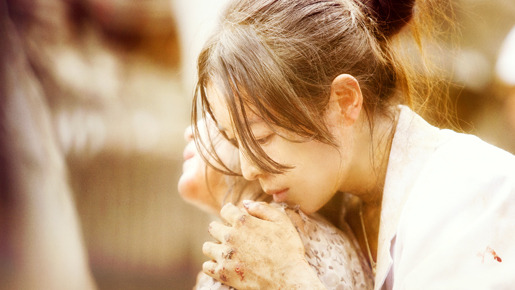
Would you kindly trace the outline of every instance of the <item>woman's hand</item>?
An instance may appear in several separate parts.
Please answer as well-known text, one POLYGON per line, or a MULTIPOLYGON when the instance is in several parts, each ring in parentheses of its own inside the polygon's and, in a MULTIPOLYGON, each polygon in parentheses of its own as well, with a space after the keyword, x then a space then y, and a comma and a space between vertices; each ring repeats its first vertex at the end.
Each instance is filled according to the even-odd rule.
POLYGON ((209 227, 209 232, 219 243, 205 242, 202 252, 213 259, 204 263, 203 270, 206 274, 226 284, 239 289, 293 289, 297 288, 310 289, 325 289, 305 258, 304 246, 293 224, 281 208, 275 208, 267 203, 244 201, 245 210, 238 208, 232 204, 225 205, 221 211, 221 217, 227 224, 212 222, 209 227))

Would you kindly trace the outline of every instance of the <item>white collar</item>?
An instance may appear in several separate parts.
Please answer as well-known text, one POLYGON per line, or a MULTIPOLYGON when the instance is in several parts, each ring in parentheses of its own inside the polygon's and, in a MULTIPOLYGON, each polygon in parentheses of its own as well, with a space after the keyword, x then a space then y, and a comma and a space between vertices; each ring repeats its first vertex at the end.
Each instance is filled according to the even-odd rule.
POLYGON ((393 265, 393 260, 391 254, 391 241, 396 235, 399 221, 405 203, 408 198, 414 183, 418 174, 438 142, 438 135, 439 129, 430 125, 424 120, 409 108, 405 106, 399 106, 400 111, 389 158, 383 194, 378 245, 375 284, 375 289, 380 289, 384 283, 393 265))

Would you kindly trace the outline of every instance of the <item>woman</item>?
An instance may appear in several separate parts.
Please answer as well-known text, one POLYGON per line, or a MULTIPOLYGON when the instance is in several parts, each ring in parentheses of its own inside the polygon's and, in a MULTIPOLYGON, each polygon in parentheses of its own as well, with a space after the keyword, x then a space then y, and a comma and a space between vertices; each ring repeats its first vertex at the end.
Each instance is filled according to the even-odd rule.
MULTIPOLYGON (((307 261, 327 289, 371 289, 373 285, 372 273, 367 261, 360 251, 355 238, 348 226, 344 226, 342 232, 320 216, 316 215, 309 217, 298 210, 275 204, 274 206, 282 210, 296 228, 290 233, 301 237, 307 261)), ((229 200, 236 204, 240 204, 243 198, 263 199, 268 202, 269 198, 263 194, 257 182, 249 182, 240 177, 226 176, 212 168, 207 167, 197 152, 192 136, 191 128, 187 128, 185 136, 188 143, 184 151, 183 173, 178 184, 179 192, 185 200, 208 212, 218 213, 222 205, 229 200)), ((235 148, 214 132, 209 140, 215 144, 216 151, 229 166, 234 169, 239 159, 234 158, 235 148)), ((220 282, 202 273, 198 277, 195 289, 228 289, 221 276, 220 282)), ((239 271, 238 274, 242 280, 245 276, 245 271, 239 271)), ((268 253, 273 255, 273 249, 268 249, 268 253)), ((231 256, 230 252, 225 252, 224 256, 231 256)), ((207 139, 207 133, 202 137, 207 139)))
MULTIPOLYGON (((277 201, 295 205, 308 214, 314 213, 342 191, 362 200, 348 220, 375 271, 375 288, 492 288, 512 286, 515 266, 515 160, 513 155, 485 143, 475 137, 433 127, 408 107, 416 96, 428 92, 412 90, 422 81, 405 64, 408 56, 399 57, 393 43, 400 30, 408 23, 417 31, 422 22, 414 1, 295 1, 277 0, 231 2, 217 31, 204 47, 198 59, 199 80, 192 118, 209 115, 214 119, 224 136, 239 148, 242 175, 249 180, 258 180, 265 192, 277 201)), ((324 289, 306 261, 299 238, 283 236, 292 229, 281 212, 263 203, 247 202, 245 211, 228 203, 220 213, 226 224, 213 223, 209 230, 218 243, 207 242, 203 247, 204 253, 213 259, 203 264, 203 272, 219 280, 223 274, 227 284, 239 288, 324 289), (253 269, 243 280, 236 273, 242 269, 253 269), (228 251, 236 253, 229 260, 220 253, 228 251), (273 255, 264 250, 277 249, 273 255)), ((436 13, 438 5, 429 12, 436 13)))

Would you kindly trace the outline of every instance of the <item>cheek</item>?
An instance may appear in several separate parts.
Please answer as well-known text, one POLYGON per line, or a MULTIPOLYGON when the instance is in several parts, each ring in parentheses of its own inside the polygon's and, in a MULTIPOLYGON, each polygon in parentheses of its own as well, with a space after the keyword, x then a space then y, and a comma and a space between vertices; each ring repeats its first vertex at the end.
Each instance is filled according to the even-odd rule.
POLYGON ((297 187, 301 207, 305 212, 310 213, 316 212, 330 200, 338 190, 340 182, 340 156, 337 150, 333 147, 320 146, 309 152, 312 154, 305 153, 302 159, 303 164, 299 165, 297 174, 294 181, 297 187))
POLYGON ((321 208, 332 198, 337 191, 334 188, 332 180, 326 180, 318 178, 308 179, 304 178, 301 182, 305 182, 301 185, 299 181, 298 186, 299 200, 298 202, 302 210, 307 214, 311 214, 318 211, 321 208))
POLYGON ((183 169, 183 173, 180 178, 178 184, 178 191, 182 198, 187 202, 196 206, 202 210, 207 212, 217 214, 221 208, 222 193, 223 195, 227 189, 222 174, 214 170, 210 169, 207 170, 207 179, 209 186, 206 182, 206 166, 200 157, 196 156, 185 162, 183 169))
POLYGON ((182 198, 188 201, 203 200, 202 193, 207 191, 207 188, 205 182, 204 168, 200 162, 198 157, 194 157, 191 159, 186 161, 183 165, 183 173, 180 178, 178 184, 178 191, 182 198))

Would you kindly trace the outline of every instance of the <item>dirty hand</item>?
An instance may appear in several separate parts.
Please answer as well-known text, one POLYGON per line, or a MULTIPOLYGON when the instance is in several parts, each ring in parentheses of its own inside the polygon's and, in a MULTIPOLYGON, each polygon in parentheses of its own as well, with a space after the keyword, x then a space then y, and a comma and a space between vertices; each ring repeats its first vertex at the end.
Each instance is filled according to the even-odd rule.
POLYGON ((212 222, 209 227, 209 233, 219 242, 206 242, 203 247, 203 253, 213 259, 203 264, 203 271, 208 275, 225 284, 238 289, 294 289, 299 288, 324 289, 320 281, 305 259, 304 247, 298 233, 288 217, 281 208, 276 208, 266 203, 245 201, 244 205, 246 210, 238 208, 232 204, 225 205, 221 211, 221 217, 227 223, 212 222))

